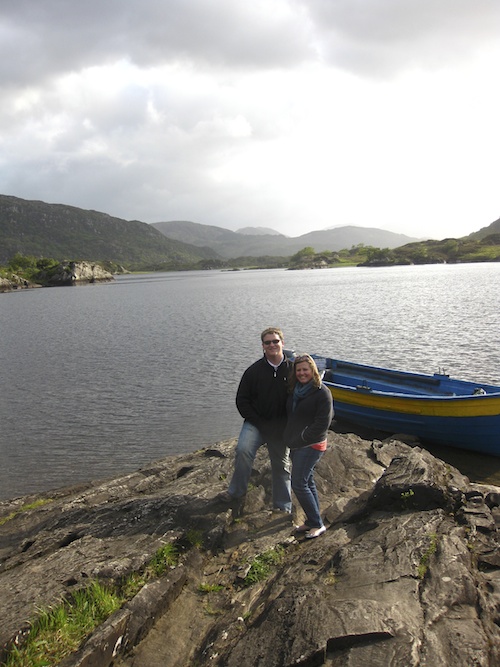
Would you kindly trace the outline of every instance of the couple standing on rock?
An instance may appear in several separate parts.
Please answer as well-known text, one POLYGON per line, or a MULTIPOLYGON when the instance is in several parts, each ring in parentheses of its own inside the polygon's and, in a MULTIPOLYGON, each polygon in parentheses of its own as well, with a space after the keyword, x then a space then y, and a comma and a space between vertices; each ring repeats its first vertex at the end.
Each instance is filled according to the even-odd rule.
POLYGON ((220 500, 230 503, 236 516, 241 513, 255 457, 260 446, 267 444, 271 464, 273 505, 275 509, 290 513, 292 509, 291 490, 292 488, 306 516, 305 524, 295 527, 295 532, 305 534, 305 538, 316 538, 326 530, 320 514, 319 501, 314 479, 314 469, 327 446, 327 432, 333 416, 332 398, 329 389, 322 383, 314 360, 307 354, 298 356, 291 360, 287 359, 283 352, 284 339, 282 331, 272 326, 261 333, 263 357, 246 369, 239 384, 236 399, 237 408, 244 420, 235 451, 235 468, 228 490, 219 495, 220 500), (292 471, 290 476, 289 451, 292 464, 292 471))

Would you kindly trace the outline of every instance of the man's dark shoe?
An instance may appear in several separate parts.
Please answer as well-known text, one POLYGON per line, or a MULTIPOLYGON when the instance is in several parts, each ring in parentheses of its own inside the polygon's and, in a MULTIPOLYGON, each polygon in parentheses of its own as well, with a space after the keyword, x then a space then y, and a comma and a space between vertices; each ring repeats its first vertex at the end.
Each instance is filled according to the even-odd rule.
POLYGON ((246 495, 241 497, 237 498, 231 495, 228 491, 225 491, 220 493, 215 497, 215 501, 222 504, 229 506, 232 511, 233 520, 242 516, 246 498, 246 495))
POLYGON ((244 507, 246 499, 246 496, 243 496, 239 498, 233 498, 230 506, 232 511, 232 516, 233 520, 240 518, 243 514, 244 507))
POLYGON ((215 498, 215 500, 222 503, 229 504, 233 502, 235 500, 228 491, 226 491, 219 493, 215 498))

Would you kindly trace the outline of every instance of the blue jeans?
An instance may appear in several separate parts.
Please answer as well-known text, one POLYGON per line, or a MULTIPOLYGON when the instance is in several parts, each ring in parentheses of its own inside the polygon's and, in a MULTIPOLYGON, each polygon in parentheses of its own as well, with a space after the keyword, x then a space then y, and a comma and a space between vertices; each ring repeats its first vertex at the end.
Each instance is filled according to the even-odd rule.
MULTIPOLYGON (((241 498, 246 494, 255 458, 258 450, 265 442, 259 430, 252 424, 245 420, 240 433, 235 454, 235 469, 228 490, 229 494, 235 498, 241 498)), ((287 449, 281 440, 267 442, 272 472, 272 484, 273 506, 284 511, 291 512, 292 506, 290 476, 290 463, 287 449)))
POLYGON ((291 480, 292 488, 306 516, 305 524, 312 528, 319 528, 323 526, 323 522, 320 513, 319 500, 316 487, 314 480, 314 469, 324 452, 310 447, 303 447, 303 448, 292 450, 290 454, 292 462, 292 471, 291 480))

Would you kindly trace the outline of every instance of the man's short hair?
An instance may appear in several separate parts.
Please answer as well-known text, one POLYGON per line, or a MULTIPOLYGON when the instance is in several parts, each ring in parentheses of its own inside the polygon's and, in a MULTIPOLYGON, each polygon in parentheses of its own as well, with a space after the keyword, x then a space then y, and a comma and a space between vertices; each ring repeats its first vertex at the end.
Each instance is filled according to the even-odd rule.
POLYGON ((278 335, 281 341, 284 342, 284 337, 283 333, 279 328, 275 327, 267 327, 261 334, 261 341, 263 342, 265 336, 269 334, 273 334, 278 335))

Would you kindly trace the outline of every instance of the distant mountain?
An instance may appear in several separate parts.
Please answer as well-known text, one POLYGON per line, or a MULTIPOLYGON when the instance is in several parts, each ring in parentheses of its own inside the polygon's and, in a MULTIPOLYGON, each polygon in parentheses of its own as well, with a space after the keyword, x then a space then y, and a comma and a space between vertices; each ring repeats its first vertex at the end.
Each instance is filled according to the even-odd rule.
POLYGON ((39 201, 30 201, 10 196, 0 195, 0 263, 5 263, 16 253, 38 257, 50 257, 58 260, 81 259, 93 261, 111 261, 128 265, 184 264, 202 259, 219 257, 215 251, 166 238, 161 232, 150 225, 139 221, 127 221, 102 213, 60 204, 49 204, 39 201))
POLYGON ((316 252, 326 250, 335 251, 361 244, 384 248, 394 248, 420 239, 379 229, 350 226, 338 227, 326 230, 311 232, 298 237, 288 237, 274 232, 270 234, 245 234, 214 226, 210 226, 192 222, 173 221, 156 223, 152 225, 170 238, 200 246, 208 246, 225 258, 268 256, 289 256, 308 246, 313 247, 316 252))
POLYGON ((155 228, 168 238, 201 247, 206 246, 212 246, 219 243, 227 243, 237 237, 236 233, 224 228, 196 223, 189 221, 169 221, 165 222, 151 223, 151 227, 155 228))
MULTIPOLYGON (((360 245, 392 249, 421 240, 381 229, 352 226, 345 226, 315 231, 296 237, 287 237, 269 228, 249 227, 234 232, 224 228, 187 221, 173 221, 148 224, 135 220, 129 221, 113 217, 105 213, 65 205, 26 200, 0 194, 0 264, 5 263, 16 253, 63 260, 109 261, 122 264, 127 268, 182 268, 207 260, 206 265, 216 266, 221 264, 220 260, 272 256, 277 258, 291 256, 306 247, 312 247, 317 254, 325 250, 338 251, 360 245)), ((479 239, 500 233, 500 219, 488 226, 464 238, 479 239)))
POLYGON ((488 226, 482 228, 478 231, 470 234, 467 238, 471 239, 476 240, 482 239, 493 234, 500 234, 500 218, 495 221, 488 226))
POLYGON ((283 236, 278 232, 270 228, 262 227, 246 227, 237 230, 237 233, 245 235, 266 235, 283 236))
POLYGON ((368 245, 380 248, 394 248, 412 242, 420 240, 414 237, 410 237, 403 234, 399 234, 376 228, 370 228, 354 226, 344 226, 325 230, 311 232, 298 237, 301 241, 301 247, 310 246, 314 248, 318 251, 325 250, 340 250, 361 244, 368 245), (337 247, 329 247, 333 244, 337 247))

